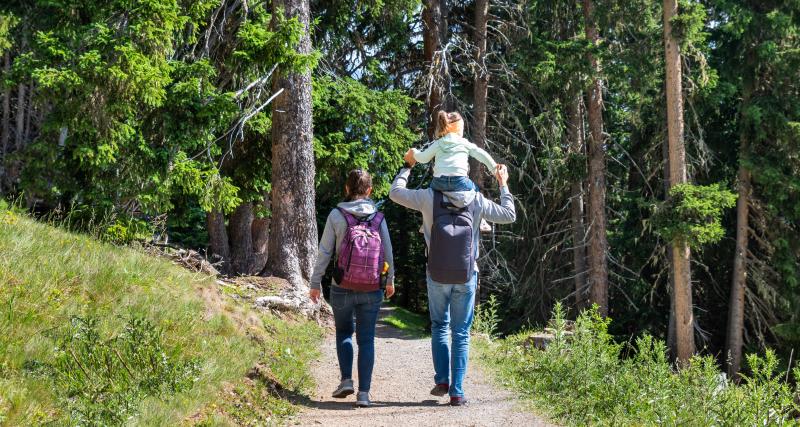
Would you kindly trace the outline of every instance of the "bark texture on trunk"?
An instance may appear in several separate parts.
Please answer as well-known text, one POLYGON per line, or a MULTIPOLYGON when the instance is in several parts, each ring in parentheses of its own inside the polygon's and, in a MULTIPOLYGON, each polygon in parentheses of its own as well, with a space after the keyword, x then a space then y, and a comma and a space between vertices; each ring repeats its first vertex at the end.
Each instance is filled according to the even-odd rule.
MULTIPOLYGON (((6 166, 5 165, 6 157, 10 140, 10 114, 11 108, 10 103, 11 93, 9 88, 5 88, 3 92, 2 111, 2 126, 0 129, 0 149, 2 150, 0 153, 0 192, 2 192, 4 187, 6 166)), ((10 72, 11 65, 10 52, 6 51, 4 54, 4 72, 7 76, 10 72)))
MULTIPOLYGON (((571 223, 572 227, 573 254, 575 294, 575 306, 579 312, 589 306, 589 296, 586 278, 586 257, 584 217, 583 184, 581 177, 571 183, 570 192, 571 223)), ((569 152, 574 155, 582 155, 584 151, 583 126, 583 118, 580 95, 575 94, 574 98, 567 106, 569 152)))
MULTIPOLYGON (((489 0, 475 0, 475 19, 474 42, 476 46, 475 57, 476 66, 474 79, 473 98, 474 107, 473 116, 473 125, 471 131, 472 142, 481 148, 485 149, 486 145, 487 105, 489 76, 485 61, 487 45, 487 33, 489 0)), ((470 177, 480 189, 484 189, 484 175, 482 171, 482 164, 470 157, 470 177)))
POLYGON ((25 133, 24 128, 25 130, 26 102, 26 86, 23 84, 19 84, 17 90, 16 119, 15 142, 15 150, 19 150, 23 145, 23 141, 25 133))
POLYGON ((215 263, 222 261, 217 269, 224 273, 229 272, 230 255, 228 235, 226 229, 224 215, 218 210, 214 210, 206 213, 206 226, 209 237, 208 259, 215 263))
POLYGON ((445 32, 443 22, 444 18, 443 13, 442 0, 424 0, 422 15, 423 25, 423 33, 424 55, 427 69, 434 72, 430 76, 432 80, 428 82, 428 92, 426 98, 427 111, 428 117, 427 134, 430 139, 434 139, 435 123, 435 116, 438 111, 445 108, 444 101, 444 76, 439 75, 440 65, 436 62, 441 59, 436 57, 436 52, 442 49, 445 32))
MULTIPOLYGON (((270 218, 259 218, 256 216, 253 220, 251 230, 253 250, 255 259, 254 262, 256 271, 261 271, 266 264, 268 257, 269 229, 270 227, 270 218)), ((262 205, 267 211, 270 207, 270 195, 267 193, 262 201, 262 205)))
MULTIPOLYGON (((663 19, 665 50, 666 74, 667 114, 670 177, 670 187, 687 182, 684 136, 683 101, 681 74, 681 57, 678 44, 672 33, 671 19, 678 14, 678 0, 664 0, 663 7, 664 12, 663 19)), ((690 250, 686 242, 676 238, 672 243, 672 303, 675 319, 676 356, 679 363, 687 363, 695 351, 694 338, 694 322, 692 310, 691 271, 690 270, 690 250)))
POLYGON ((252 225, 254 217, 253 207, 252 203, 247 202, 242 204, 234 210, 229 219, 228 229, 230 238, 231 250, 231 263, 233 274, 241 274, 250 275, 254 273, 254 256, 252 236, 252 225))
MULTIPOLYGON (((272 274, 286 279, 295 287, 306 286, 312 272, 314 259, 316 254, 317 234, 315 211, 315 190, 314 186, 315 170, 312 136, 311 70, 298 73, 281 70, 273 84, 274 91, 285 90, 272 103, 272 216, 269 244, 269 266, 272 274)), ((275 13, 283 13, 286 19, 297 18, 305 30, 297 49, 302 53, 311 53, 311 41, 309 35, 309 0, 274 0, 275 13)), ((273 18, 273 25, 277 25, 277 18, 273 18)))
MULTIPOLYGON (((672 244, 665 247, 667 259, 668 277, 668 290, 670 297, 669 319, 667 341, 667 347, 670 355, 677 355, 677 350, 675 324, 674 297, 672 298, 673 269, 672 262, 672 244)), ((665 197, 668 195, 670 187, 670 176, 669 147, 666 143, 662 145, 662 157, 664 161, 664 179, 663 184, 665 197)))
MULTIPOLYGON (((728 358, 727 371, 730 378, 737 378, 741 365, 743 340, 745 296, 747 260, 749 233, 749 206, 752 189, 750 172, 744 165, 740 164, 738 174, 737 226, 736 231, 736 247, 734 257, 734 266, 729 304, 728 325, 726 348, 726 354, 728 358)), ((741 145, 744 149, 744 140, 741 145)))
MULTIPOLYGON (((589 53, 588 58, 595 75, 587 94, 587 113, 589 125, 588 152, 588 201, 589 233, 588 265, 591 302, 598 305, 600 314, 604 316, 608 315, 608 272, 607 257, 608 245, 606 233, 607 221, 605 208, 606 198, 606 181, 605 136, 603 130, 602 101, 602 83, 599 76, 600 66, 598 59, 589 53)), ((599 38, 598 30, 594 18, 594 6, 592 0, 583 0, 583 9, 586 37, 593 44, 598 44, 599 38)))

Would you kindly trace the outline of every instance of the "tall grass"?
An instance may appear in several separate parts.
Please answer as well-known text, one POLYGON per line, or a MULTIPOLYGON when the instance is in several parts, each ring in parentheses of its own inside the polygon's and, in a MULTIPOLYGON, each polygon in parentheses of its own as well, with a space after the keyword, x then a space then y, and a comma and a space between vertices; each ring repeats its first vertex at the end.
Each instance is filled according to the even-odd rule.
MULTIPOLYGON (((0 425, 78 424, 85 425, 110 424, 177 425, 200 409, 215 404, 222 394, 223 384, 240 384, 247 371, 266 357, 270 332, 264 329, 264 322, 282 322, 267 316, 248 313, 229 299, 220 298, 209 300, 208 295, 218 295, 212 278, 191 272, 134 250, 104 243, 85 235, 75 234, 37 222, 0 203, 0 425), (254 340, 252 329, 261 331, 260 341, 254 340), (92 407, 91 401, 101 404, 101 408, 92 407)), ((308 345, 296 351, 310 351, 308 345)))
MULTIPOLYGON (((787 373, 778 370, 778 360, 773 352, 767 351, 764 356, 750 355, 747 359, 752 375, 744 377, 739 385, 725 379, 712 356, 695 356, 688 366, 675 371, 667 359, 665 344, 648 336, 638 337, 629 357, 621 358, 622 344, 616 343, 608 332, 609 320, 601 318, 595 310, 586 311, 576 321, 573 336, 566 332, 563 313, 557 305, 550 325, 555 331, 553 340, 543 351, 533 347, 528 331, 497 341, 483 341, 478 346, 481 359, 497 372, 500 378, 512 385, 539 410, 568 425, 684 425, 695 426, 796 425, 798 389, 786 382, 787 373)), ((796 368, 793 373, 796 379, 800 373, 796 368)))

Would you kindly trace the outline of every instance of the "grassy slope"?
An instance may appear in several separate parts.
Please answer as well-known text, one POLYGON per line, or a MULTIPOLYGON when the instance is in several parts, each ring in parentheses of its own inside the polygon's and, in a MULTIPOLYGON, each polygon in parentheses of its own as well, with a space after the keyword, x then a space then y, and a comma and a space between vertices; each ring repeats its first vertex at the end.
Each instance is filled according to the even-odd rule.
POLYGON ((270 382, 296 392, 307 389, 310 384, 304 369, 320 336, 319 328, 306 322, 285 322, 267 315, 255 313, 219 293, 213 279, 190 272, 137 251, 117 247, 33 221, 0 205, 0 424, 31 425, 55 420, 58 424, 74 422, 68 401, 55 393, 51 377, 31 375, 25 362, 53 363, 56 358, 56 332, 65 328, 73 316, 97 319, 97 330, 103 339, 118 337, 130 318, 144 318, 161 330, 164 352, 175 361, 195 360, 200 370, 189 390, 160 396, 144 396, 135 402, 138 410, 128 422, 143 425, 175 425, 189 421, 212 425, 274 420, 274 412, 290 413, 291 409, 263 386, 270 382), (274 372, 248 379, 243 376, 252 367, 259 364, 274 372), (248 412, 238 411, 239 406, 256 406, 248 412))

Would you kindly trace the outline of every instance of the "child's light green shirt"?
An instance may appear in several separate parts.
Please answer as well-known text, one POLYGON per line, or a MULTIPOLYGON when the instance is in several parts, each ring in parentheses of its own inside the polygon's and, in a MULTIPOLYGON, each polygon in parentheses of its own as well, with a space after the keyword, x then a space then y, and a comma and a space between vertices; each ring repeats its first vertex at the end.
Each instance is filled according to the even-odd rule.
POLYGON ((468 176, 469 170, 469 157, 471 156, 485 165, 493 172, 497 164, 490 155, 485 151, 456 133, 449 133, 439 139, 434 141, 432 145, 423 151, 413 149, 414 157, 417 162, 426 163, 435 158, 434 167, 434 177, 447 176, 468 176))

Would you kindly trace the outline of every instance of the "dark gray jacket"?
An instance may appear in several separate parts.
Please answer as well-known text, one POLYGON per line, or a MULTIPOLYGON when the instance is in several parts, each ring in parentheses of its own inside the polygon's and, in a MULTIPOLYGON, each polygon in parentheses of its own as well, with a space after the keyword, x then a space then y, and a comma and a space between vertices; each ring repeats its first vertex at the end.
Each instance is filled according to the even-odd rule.
MULTIPOLYGON (((477 201, 475 213, 473 241, 478 243, 480 230, 479 226, 481 219, 500 224, 511 223, 515 221, 515 209, 513 197, 506 186, 500 188, 501 195, 499 205, 492 201, 485 198, 479 193, 472 190, 456 192, 447 192, 443 193, 451 204, 461 207, 468 206, 473 200, 477 201)), ((390 199, 403 206, 421 212, 423 217, 423 224, 421 229, 428 247, 430 243, 431 228, 433 221, 433 190, 429 188, 416 190, 406 189, 407 185, 410 169, 402 169, 394 180, 390 192, 390 199)), ((475 248, 475 259, 478 259, 478 244, 475 248)), ((476 262, 475 271, 479 271, 476 262)))

